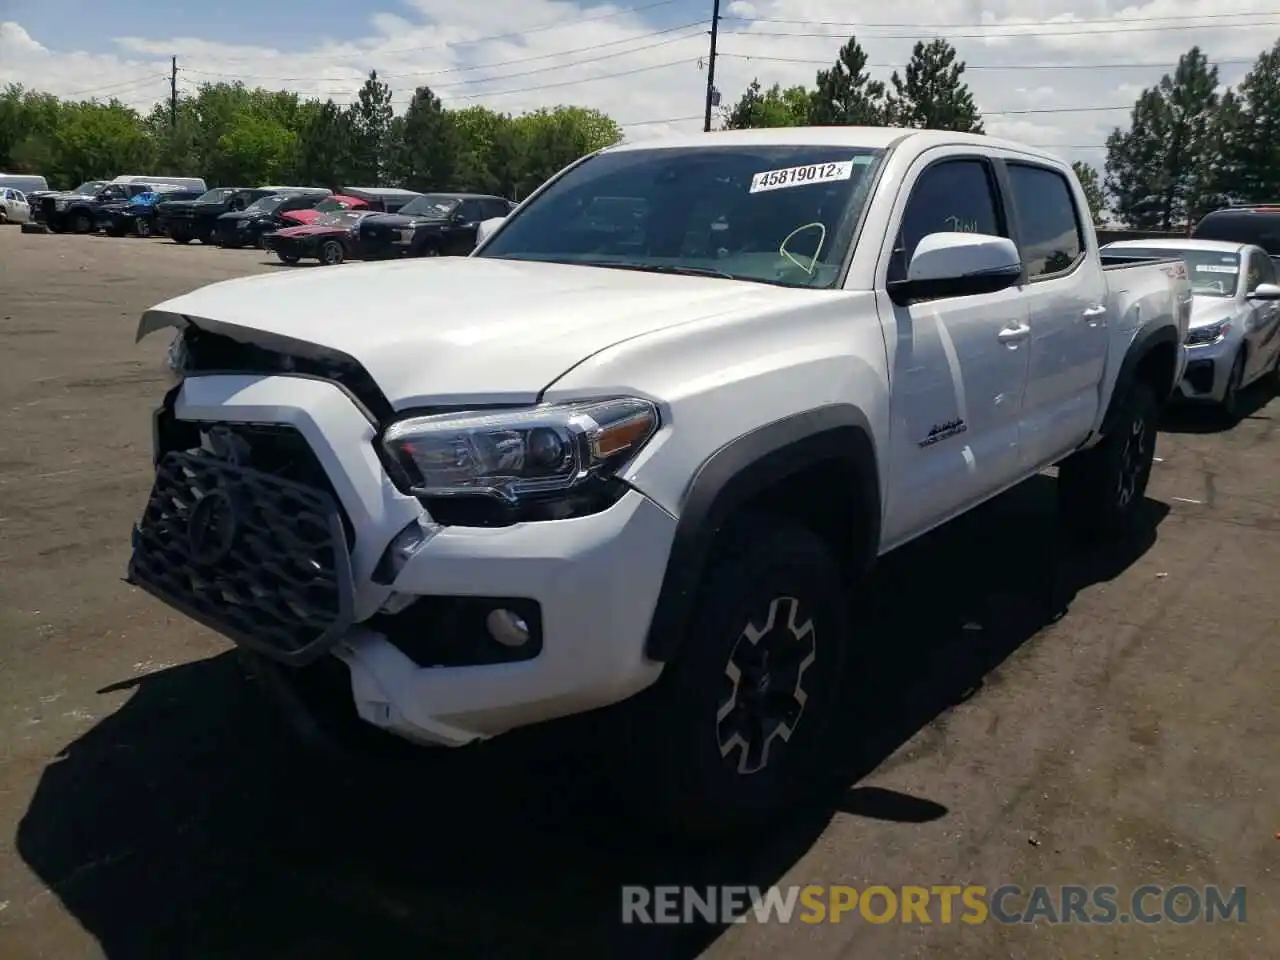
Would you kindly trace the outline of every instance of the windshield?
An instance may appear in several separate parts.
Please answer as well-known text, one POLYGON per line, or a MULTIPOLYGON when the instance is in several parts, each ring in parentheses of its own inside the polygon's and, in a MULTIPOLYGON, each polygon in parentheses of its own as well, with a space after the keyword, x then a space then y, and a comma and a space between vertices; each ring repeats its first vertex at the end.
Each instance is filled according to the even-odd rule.
POLYGON ((348 209, 352 205, 350 200, 329 198, 316 205, 314 209, 321 213, 337 211, 348 209))
POLYGON ((597 155, 565 174, 505 226, 477 256, 612 266, 655 271, 696 272, 787 286, 828 288, 837 281, 881 151, 867 148, 826 146, 749 146, 745 145, 631 150, 597 155))
POLYGON ((1235 295, 1239 280, 1241 263, 1239 255, 1215 251, 1191 250, 1174 247, 1129 248, 1114 248, 1111 252, 1124 256, 1147 257, 1181 257, 1187 265, 1192 293, 1196 296, 1228 298, 1235 295))
POLYGON ((415 199, 400 209, 399 214, 405 216, 421 216, 433 219, 447 219, 458 205, 460 201, 456 198, 438 195, 423 195, 415 199))
POLYGON ((198 203, 221 203, 230 197, 236 191, 231 188, 215 188, 201 195, 197 200, 198 203))
POLYGON ((270 213, 276 210, 284 201, 286 197, 279 195, 273 195, 261 198, 251 204, 245 209, 245 213, 270 213))
POLYGON ((321 226, 353 226, 368 213, 364 211, 346 211, 331 212, 317 218, 314 223, 321 226))
POLYGON ((103 187, 107 185, 107 181, 88 181, 75 188, 72 193, 79 195, 96 195, 103 187))

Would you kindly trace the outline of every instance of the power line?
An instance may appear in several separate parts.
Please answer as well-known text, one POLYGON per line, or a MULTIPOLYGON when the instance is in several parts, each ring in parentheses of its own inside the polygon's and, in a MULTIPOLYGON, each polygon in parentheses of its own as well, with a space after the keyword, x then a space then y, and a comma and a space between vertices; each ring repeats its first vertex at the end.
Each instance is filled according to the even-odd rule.
POLYGON ((859 21, 820 21, 816 20, 761 17, 746 17, 727 15, 722 19, 740 22, 864 28, 932 28, 936 29, 1038 26, 1068 26, 1080 24, 1149 23, 1153 21, 1179 21, 1263 16, 1271 17, 1276 15, 1276 11, 1261 10, 1229 13, 1124 17, 1080 18, 1069 20, 1046 20, 996 23, 986 22, 939 23, 879 23, 859 21))
POLYGON ((167 80, 168 76, 164 74, 156 74, 104 86, 100 86, 83 90, 57 95, 60 99, 69 99, 88 96, 92 97, 104 93, 126 88, 139 87, 161 80, 167 80))
MULTIPOLYGON (((1157 27, 1112 26, 1105 30, 1030 31, 1015 33, 948 33, 944 39, 977 39, 1047 37, 1101 36, 1106 34, 1198 30, 1252 29, 1276 26, 1280 21, 1271 20, 1257 23, 1210 25, 1176 25, 1157 27)), ((849 38, 843 34, 735 30, 725 31, 727 35, 761 38, 766 37, 804 39, 823 39, 840 40, 849 38)), ((864 40, 922 40, 921 32, 910 34, 874 34, 863 36, 864 40)), ((921 25, 921 29, 946 29, 930 25, 921 25)))
MULTIPOLYGON (((334 60, 393 56, 430 50, 445 50, 503 40, 520 39, 532 34, 579 27, 583 24, 602 21, 630 14, 635 14, 681 2, 681 0, 655 0, 646 4, 621 8, 593 16, 576 17, 571 20, 559 20, 506 33, 428 45, 400 48, 377 47, 352 53, 318 53, 289 55, 291 59, 319 59, 334 60)), ((226 62, 260 61, 266 57, 227 58, 226 62)))
MULTIPOLYGON (((1176 66, 1176 61, 1160 62, 1124 62, 1093 64, 977 64, 964 63, 965 72, 980 70, 1078 70, 1117 69, 1158 69, 1176 66)), ((810 65, 832 65, 833 58, 803 58, 740 54, 722 51, 718 56, 749 61, 753 60, 810 65)), ((1212 61, 1215 66, 1253 64, 1257 60, 1250 58, 1230 58, 1212 61)), ((905 69, 906 63, 866 63, 867 67, 883 69, 905 69)))
MULTIPOLYGON (((701 20, 620 40, 535 56, 468 66, 410 73, 379 73, 379 79, 420 78, 496 68, 595 51, 607 47, 704 26, 707 21, 701 20)), ((485 78, 474 78, 451 82, 440 87, 486 82, 564 69, 582 64, 602 61, 701 37, 699 32, 664 39, 640 46, 561 64, 556 64, 517 73, 485 78)), ((291 82, 335 82, 344 80, 363 81, 363 75, 348 77, 265 76, 202 70, 184 68, 184 72, 210 76, 231 77, 241 80, 269 80, 291 82)))

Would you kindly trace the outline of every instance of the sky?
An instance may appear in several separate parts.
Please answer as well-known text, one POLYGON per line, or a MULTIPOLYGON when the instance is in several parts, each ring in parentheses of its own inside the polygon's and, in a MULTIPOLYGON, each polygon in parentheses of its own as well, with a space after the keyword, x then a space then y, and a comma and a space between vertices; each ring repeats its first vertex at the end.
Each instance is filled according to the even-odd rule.
MULTIPOLYGON (((429 85, 449 107, 480 105, 511 112, 566 103, 601 109, 622 124, 628 141, 701 129, 712 0, 619 0, 611 4, 570 0, 272 0, 220 0, 183 9, 169 0, 0 0, 0 84, 12 82, 78 99, 115 97, 144 111, 168 94, 170 57, 177 56, 179 91, 193 91, 201 82, 236 81, 350 102, 371 68, 392 86, 397 108, 403 110, 416 86, 429 85)), ((905 0, 879 7, 839 0, 722 0, 715 84, 728 106, 756 76, 764 84, 812 84, 816 70, 830 64, 849 35, 857 34, 879 79, 904 66, 915 41, 944 35, 956 46, 990 134, 1017 139, 1102 167, 1107 133, 1125 125, 1136 94, 1174 68, 1179 55, 1197 43, 1217 65, 1223 85, 1238 84, 1254 59, 1280 37, 1280 8, 1269 13, 1259 0, 1161 0, 1128 6, 1109 0, 905 0)))

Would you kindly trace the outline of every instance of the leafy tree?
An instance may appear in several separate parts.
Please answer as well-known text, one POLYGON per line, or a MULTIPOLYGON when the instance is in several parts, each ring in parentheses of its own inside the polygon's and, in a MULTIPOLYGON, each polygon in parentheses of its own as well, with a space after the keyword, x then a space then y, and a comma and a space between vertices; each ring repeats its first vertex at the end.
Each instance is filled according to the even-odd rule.
POLYGON ((896 70, 892 74, 884 112, 888 125, 916 128, 984 133, 982 119, 971 92, 962 78, 966 68, 965 62, 958 60, 955 48, 945 39, 937 38, 928 42, 917 41, 905 70, 905 76, 900 76, 896 70))
POLYGON ((1155 88, 1143 91, 1134 107, 1129 132, 1114 131, 1108 139, 1107 186, 1115 199, 1115 210, 1131 227, 1168 230, 1185 225, 1212 205, 1214 189, 1212 163, 1214 118, 1219 104, 1217 67, 1210 67, 1201 49, 1194 47, 1181 57, 1173 75, 1166 74, 1155 88))
POLYGON ((241 117, 235 125, 220 137, 218 146, 229 159, 234 159, 234 174, 231 178, 232 182, 243 184, 280 183, 288 171, 293 159, 297 136, 278 120, 250 113, 241 117))
POLYGON ((621 130, 614 121, 599 111, 573 106, 559 106, 552 109, 539 109, 511 120, 511 127, 515 142, 506 147, 515 155, 513 193, 523 198, 569 164, 585 155, 620 141, 622 137, 621 130))
POLYGON ((801 126, 807 124, 811 106, 811 93, 800 85, 784 89, 777 83, 764 91, 758 79, 754 79, 737 103, 731 108, 722 110, 722 119, 726 129, 738 129, 801 126))
POLYGON ((351 122, 349 114, 329 99, 315 106, 302 121, 298 134, 295 179, 304 184, 313 184, 336 189, 343 184, 354 185, 349 176, 353 166, 351 155, 351 122))
POLYGON ((1217 117, 1218 148, 1225 154, 1230 170, 1226 175, 1234 188, 1235 199, 1253 202, 1273 202, 1280 198, 1280 39, 1268 50, 1263 52, 1238 87, 1238 103, 1228 107, 1225 98, 1217 117))
POLYGON ((363 185, 372 185, 380 182, 385 171, 391 123, 394 115, 391 89, 387 84, 379 81, 376 70, 371 72, 348 111, 351 141, 351 178, 363 185))
POLYGON ((1071 166, 1080 183, 1087 200, 1095 226, 1102 226, 1106 221, 1107 203, 1098 171, 1092 165, 1079 161, 1074 161, 1071 166))
POLYGON ((87 102, 69 105, 64 108, 64 118, 53 137, 53 171, 61 180, 79 182, 93 178, 105 171, 140 170, 149 167, 153 153, 153 145, 138 114, 118 101, 113 100, 106 104, 87 102))
POLYGON ((461 139, 449 113, 444 109, 439 98, 427 86, 417 88, 404 116, 393 121, 391 141, 393 145, 389 162, 389 177, 401 186, 418 191, 443 190, 455 185, 459 150, 461 139))
POLYGON ((884 97, 885 88, 883 83, 872 80, 866 70, 868 58, 855 37, 851 37, 840 50, 836 61, 830 69, 819 71, 816 78, 816 88, 811 95, 809 122, 818 125, 885 125, 884 97))

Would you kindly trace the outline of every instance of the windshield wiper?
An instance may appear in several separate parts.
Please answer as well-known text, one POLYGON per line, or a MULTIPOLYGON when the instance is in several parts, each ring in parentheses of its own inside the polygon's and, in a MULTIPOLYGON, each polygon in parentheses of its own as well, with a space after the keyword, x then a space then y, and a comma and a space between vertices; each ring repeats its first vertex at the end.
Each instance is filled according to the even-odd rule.
POLYGON ((711 268, 677 265, 655 264, 643 264, 624 262, 600 261, 574 261, 580 264, 608 268, 646 272, 693 276, 714 277, 731 280, 750 279, 736 276, 729 273, 711 268))

